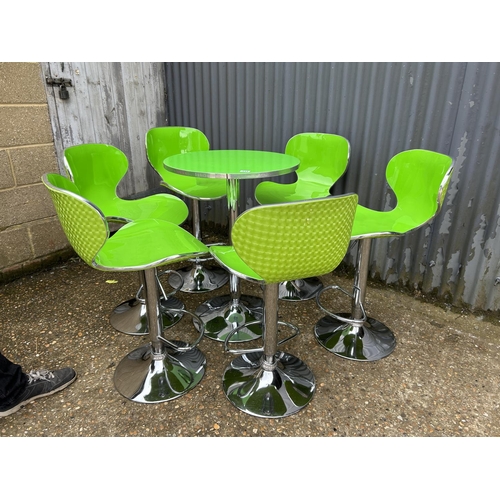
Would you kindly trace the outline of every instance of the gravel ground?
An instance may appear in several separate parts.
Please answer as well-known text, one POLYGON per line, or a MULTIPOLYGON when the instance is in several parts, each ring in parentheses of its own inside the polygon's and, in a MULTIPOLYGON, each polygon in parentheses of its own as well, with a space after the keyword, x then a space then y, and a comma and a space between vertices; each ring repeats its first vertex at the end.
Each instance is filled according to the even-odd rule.
MULTIPOLYGON (((220 493, 221 479, 227 490, 241 490, 242 475, 233 472, 233 459, 260 469, 272 467, 274 477, 289 477, 291 468, 301 477, 293 492, 322 498, 333 482, 332 470, 339 461, 346 465, 335 491, 344 491, 352 498, 365 498, 363 483, 383 485, 385 498, 400 498, 401 488, 388 485, 397 479, 436 498, 442 490, 442 498, 484 498, 494 491, 496 440, 500 433, 500 321, 432 305, 396 289, 370 284, 367 293, 367 312, 390 326, 398 339, 393 354, 375 363, 347 361, 329 353, 316 342, 311 328, 323 315, 314 301, 295 303, 280 301, 280 317, 301 327, 301 334, 283 346, 285 350, 302 358, 316 375, 317 392, 308 406, 290 418, 262 419, 245 415, 230 404, 221 390, 221 374, 233 355, 223 351, 223 344, 204 338, 199 346, 207 358, 207 372, 199 385, 179 399, 157 405, 138 404, 125 399, 114 389, 113 376, 116 365, 128 352, 147 342, 147 337, 126 335, 113 330, 107 317, 117 304, 136 295, 138 274, 97 272, 76 258, 55 267, 1 286, 1 352, 27 369, 73 366, 79 377, 70 387, 52 396, 36 400, 11 416, 0 418, 0 470, 23 483, 26 458, 42 456, 57 466, 57 481, 46 481, 46 468, 37 466, 22 491, 55 499, 66 498, 76 478, 92 476, 92 482, 82 481, 78 491, 91 495, 107 492, 128 497, 142 495, 144 486, 135 457, 144 457, 154 466, 161 464, 175 480, 169 491, 184 494, 195 476, 206 492, 220 493), (372 437, 491 437, 485 440, 366 439, 372 437), (231 437, 227 440, 178 440, 173 437, 231 437), (137 437, 117 440, 69 439, 78 437, 137 437), (245 437, 276 438, 246 441, 245 437), (359 474, 347 481, 347 471, 359 474), (65 439, 10 439, 45 437, 65 439), (150 441, 148 437, 172 439, 150 441), (352 438, 332 441, 328 437, 352 438), (442 481, 456 476, 456 481, 442 481)), ((229 293, 228 287, 206 294, 178 294, 190 311, 209 297, 229 293)), ((175 326, 175 338, 193 339, 194 329, 188 315, 175 326)), ((349 289, 353 280, 340 272, 321 277, 325 285, 334 283, 349 289)), ((262 480, 268 493, 282 494, 281 482, 262 480)), ((348 298, 338 294, 339 303, 330 303, 335 311, 349 310, 348 298)), ((260 287, 242 281, 242 293, 261 295, 260 287)), ((255 491, 248 489, 238 494, 242 498, 253 498, 255 491)))
MULTIPOLYGON (((207 371, 201 383, 185 396, 169 402, 151 405, 138 404, 125 399, 114 389, 113 376, 116 365, 128 352, 147 342, 147 337, 126 335, 113 330, 108 319, 109 313, 120 302, 133 296, 137 287, 137 275, 133 273, 104 273, 92 269, 76 258, 58 266, 0 287, 1 309, 1 349, 7 356, 27 369, 43 367, 56 368, 71 365, 78 371, 78 380, 68 388, 55 395, 35 401, 16 413, 0 420, 0 436, 226 436, 299 437, 370 436, 499 436, 500 322, 442 308, 393 289, 370 285, 367 294, 367 312, 391 326, 397 338, 397 347, 389 357, 376 362, 364 363, 345 360, 329 353, 315 341, 311 328, 323 315, 313 300, 296 303, 280 301, 280 316, 301 327, 301 335, 284 345, 284 349, 304 360, 316 375, 317 391, 311 403, 298 414, 282 419, 262 419, 249 416, 235 409, 227 400, 221 389, 221 374, 233 355, 223 352, 223 344, 204 338, 199 347, 207 357, 207 371)), ((222 289, 206 294, 178 294, 191 311, 208 297, 228 292, 228 285, 222 289)), ((188 315, 175 327, 178 338, 188 338, 194 330, 188 315)), ((352 280, 339 274, 321 277, 325 284, 336 283, 349 289, 352 280)), ((243 293, 260 295, 259 287, 242 281, 243 293)), ((349 303, 340 296, 337 310, 348 310, 349 303)))

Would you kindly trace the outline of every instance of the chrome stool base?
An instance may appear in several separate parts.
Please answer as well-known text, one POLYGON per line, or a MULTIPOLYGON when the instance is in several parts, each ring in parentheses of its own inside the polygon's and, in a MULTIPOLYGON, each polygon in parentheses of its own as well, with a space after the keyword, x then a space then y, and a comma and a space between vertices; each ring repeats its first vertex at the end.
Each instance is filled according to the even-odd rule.
POLYGON ((277 418, 286 417, 299 411, 309 403, 315 393, 315 379, 313 374, 306 364, 298 358, 290 354, 278 351, 275 355, 276 365, 273 369, 264 369, 263 365, 264 353, 246 353, 234 359, 226 369, 223 376, 223 388, 227 398, 232 404, 245 413, 254 416, 268 418, 277 418))
POLYGON ((194 264, 176 271, 180 276, 173 274, 170 276, 168 282, 172 287, 188 293, 200 293, 207 292, 218 289, 227 283, 229 279, 229 275, 227 271, 217 267, 206 267, 199 264, 194 264), (183 282, 180 281, 182 277, 183 282))
MULTIPOLYGON (((235 329, 247 323, 259 322, 263 319, 264 306, 264 302, 261 298, 245 295, 240 296, 236 305, 230 295, 226 295, 213 298, 203 303, 195 310, 195 314, 202 320, 205 330, 205 336, 211 339, 223 342, 229 333, 235 329)), ((253 340, 262 336, 263 327, 261 323, 243 327, 232 337, 231 342, 241 342, 253 340)))
MULTIPOLYGON (((150 343, 133 351, 120 361, 115 371, 114 378, 115 387, 121 395, 130 400, 140 403, 158 403, 168 401, 182 396, 198 384, 204 376, 206 364, 206 359, 202 352, 195 348, 182 352, 177 352, 170 348, 166 348, 162 354, 154 354, 150 343)), ((181 347, 186 347, 186 343, 178 341, 170 341, 181 347)))
MULTIPOLYGON (((144 335, 148 334, 148 326, 145 300, 134 298, 124 302, 115 308, 110 317, 111 324, 117 331, 131 335, 144 335)), ((160 299, 160 306, 163 330, 171 327, 181 320, 184 315, 177 312, 170 312, 169 309, 185 309, 184 304, 178 299, 172 296, 160 299)))
POLYGON ((317 294, 323 287, 323 285, 320 279, 316 277, 309 277, 311 278, 300 279, 292 281, 285 281, 279 284, 279 299, 290 301, 302 301, 315 298, 317 294))
MULTIPOLYGON (((317 322, 314 329, 314 333, 318 342, 329 351, 338 356, 352 360, 363 361, 375 361, 384 358, 394 351, 396 344, 396 340, 392 331, 382 323, 377 320, 372 318, 368 318, 359 325, 355 325, 342 322, 330 316, 325 316, 317 322)), ((337 316, 349 319, 351 315, 347 313, 341 313, 337 316)))

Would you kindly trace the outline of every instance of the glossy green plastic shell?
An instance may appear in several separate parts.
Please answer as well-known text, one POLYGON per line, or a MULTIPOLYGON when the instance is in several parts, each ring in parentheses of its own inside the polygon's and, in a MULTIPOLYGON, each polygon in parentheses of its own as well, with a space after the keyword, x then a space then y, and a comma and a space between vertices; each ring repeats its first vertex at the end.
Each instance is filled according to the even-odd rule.
POLYGON ((189 213, 187 205, 176 196, 169 194, 156 194, 133 200, 126 200, 118 196, 116 192, 118 185, 127 172, 128 168, 128 161, 126 155, 119 149, 110 145, 89 143, 66 148, 64 152, 64 163, 69 177, 78 188, 79 194, 99 207, 109 221, 125 222, 147 218, 154 218, 168 221, 177 224, 181 224, 186 220, 189 213))
POLYGON ((208 248, 193 236, 175 224, 163 220, 151 219, 143 219, 125 224, 111 236, 106 218, 100 209, 79 194, 79 190, 73 182, 58 174, 44 174, 42 181, 49 191, 63 229, 71 245, 80 257, 91 267, 106 271, 137 271, 185 260, 208 253, 208 248))
POLYGON ((246 279, 270 283, 298 279, 314 275, 323 275, 335 269, 345 256, 350 241, 353 221, 357 203, 357 194, 349 194, 340 196, 296 202, 258 206, 246 211, 238 217, 232 229, 232 247, 210 247, 211 254, 225 267, 246 279))
POLYGON ((397 199, 396 207, 388 211, 377 211, 358 205, 355 218, 352 235, 353 239, 402 235, 418 228, 433 218, 441 208, 451 177, 453 166, 452 158, 443 154, 426 150, 417 149, 404 151, 394 156, 389 162, 386 169, 386 178, 397 199))
POLYGON ((167 171, 163 164, 163 160, 170 156, 189 152, 209 150, 209 142, 205 135, 199 130, 194 128, 169 126, 152 128, 146 134, 145 140, 148 159, 150 163, 162 179, 161 184, 171 190, 179 194, 193 199, 202 200, 218 199, 226 196, 226 181, 222 179, 210 179, 187 176, 167 171))
POLYGON ((255 198, 259 204, 279 203, 326 197, 330 195, 330 189, 345 172, 349 160, 350 150, 349 142, 344 137, 332 134, 322 133, 301 133, 291 138, 286 145, 285 153, 298 158, 301 162, 296 172, 297 176, 296 182, 289 184, 284 184, 268 181, 258 184, 255 191, 255 198))

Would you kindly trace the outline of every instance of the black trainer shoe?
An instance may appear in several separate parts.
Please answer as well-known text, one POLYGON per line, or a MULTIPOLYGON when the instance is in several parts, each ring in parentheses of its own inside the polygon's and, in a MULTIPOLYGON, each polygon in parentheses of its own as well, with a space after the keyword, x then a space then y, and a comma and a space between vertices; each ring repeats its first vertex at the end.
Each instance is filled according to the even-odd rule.
POLYGON ((28 373, 28 382, 25 390, 18 401, 14 403, 9 407, 0 409, 0 418, 14 413, 32 401, 39 398, 50 395, 62 390, 72 383, 76 378, 78 374, 70 367, 52 371, 43 369, 37 370, 33 370, 28 373))

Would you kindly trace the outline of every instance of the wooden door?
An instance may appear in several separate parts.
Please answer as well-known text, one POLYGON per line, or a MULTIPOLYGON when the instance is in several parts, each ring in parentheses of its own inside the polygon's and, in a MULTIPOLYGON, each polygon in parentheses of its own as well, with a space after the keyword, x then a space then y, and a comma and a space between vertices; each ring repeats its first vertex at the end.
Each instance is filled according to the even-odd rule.
POLYGON ((66 147, 84 143, 103 143, 110 144, 122 150, 129 160, 129 171, 120 184, 118 190, 119 195, 125 197, 133 197, 138 194, 155 191, 159 185, 159 178, 147 161, 144 143, 145 134, 149 128, 166 125, 165 84, 164 63, 106 62, 42 62, 43 79, 71 79, 71 86, 66 86, 67 94, 61 98, 59 85, 46 84, 48 103, 59 167, 63 172, 63 152, 66 147))

